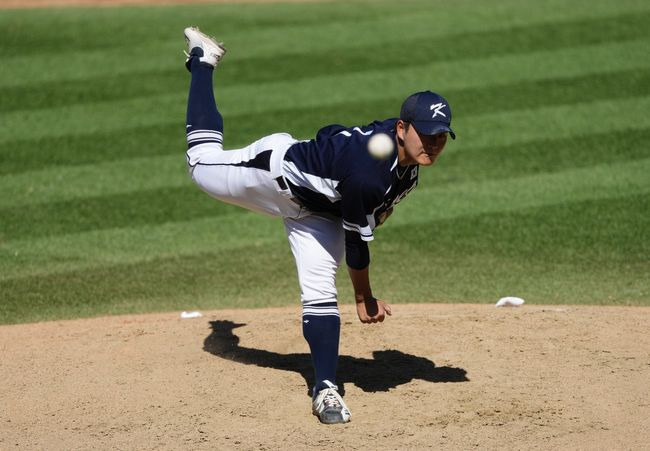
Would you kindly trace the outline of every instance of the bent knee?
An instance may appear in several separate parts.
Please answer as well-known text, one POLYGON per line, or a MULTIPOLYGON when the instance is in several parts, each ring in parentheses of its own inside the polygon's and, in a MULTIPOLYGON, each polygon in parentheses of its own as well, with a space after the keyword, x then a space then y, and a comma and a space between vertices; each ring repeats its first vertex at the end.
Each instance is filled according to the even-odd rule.
POLYGON ((224 150, 222 145, 217 143, 207 143, 192 147, 186 151, 186 160, 191 172, 192 172, 192 168, 201 163, 210 164, 207 160, 215 160, 217 163, 219 159, 218 157, 224 150))

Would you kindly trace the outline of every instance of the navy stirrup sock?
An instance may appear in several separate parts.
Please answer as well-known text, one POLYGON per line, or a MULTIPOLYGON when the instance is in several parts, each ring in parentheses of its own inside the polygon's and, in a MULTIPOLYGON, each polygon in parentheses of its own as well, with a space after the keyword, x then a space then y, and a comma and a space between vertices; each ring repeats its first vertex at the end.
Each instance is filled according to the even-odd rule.
POLYGON ((322 381, 327 380, 336 385, 336 374, 338 359, 338 353, 340 329, 340 317, 337 315, 332 315, 320 316, 308 314, 303 314, 303 334, 310 347, 313 366, 315 373, 315 381, 313 393, 315 397, 318 392, 325 387, 322 381))
POLYGON ((197 51, 202 53, 201 49, 195 48, 189 61, 191 69, 191 78, 186 119, 186 129, 188 145, 188 149, 197 145, 207 143, 214 143, 223 144, 223 119, 217 108, 214 96, 212 79, 214 68, 208 64, 199 61, 194 52, 197 51))

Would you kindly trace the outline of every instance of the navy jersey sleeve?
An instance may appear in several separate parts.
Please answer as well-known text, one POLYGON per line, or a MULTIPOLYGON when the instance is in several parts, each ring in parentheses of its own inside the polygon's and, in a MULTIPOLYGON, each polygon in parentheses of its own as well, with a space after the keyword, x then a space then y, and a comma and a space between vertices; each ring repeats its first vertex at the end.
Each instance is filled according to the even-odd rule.
POLYGON ((383 189, 381 185, 372 181, 365 180, 360 177, 355 177, 340 183, 337 189, 341 194, 341 206, 346 245, 346 261, 349 266, 356 269, 362 269, 369 265, 369 253, 367 247, 367 242, 373 240, 374 218, 373 211, 383 203, 383 189))
POLYGON ((364 180, 360 177, 354 177, 340 183, 337 188, 341 195, 341 207, 344 229, 358 233, 363 241, 369 241, 374 240, 373 231, 375 225, 373 216, 374 210, 383 203, 383 189, 381 185, 370 180, 364 180))

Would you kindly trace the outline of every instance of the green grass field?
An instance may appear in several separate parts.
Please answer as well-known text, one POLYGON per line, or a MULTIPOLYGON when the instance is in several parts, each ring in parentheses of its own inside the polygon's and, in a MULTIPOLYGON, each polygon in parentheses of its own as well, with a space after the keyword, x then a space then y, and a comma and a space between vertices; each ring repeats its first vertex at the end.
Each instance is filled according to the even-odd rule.
MULTIPOLYGON (((417 90, 432 89, 445 95, 452 105, 457 140, 450 143, 436 166, 422 170, 420 186, 398 208, 371 245, 374 293, 390 302, 494 302, 502 296, 517 295, 532 303, 650 305, 650 4, 643 0, 552 0, 535 2, 462 0, 453 2, 400 1, 399 5, 382 1, 273 5, 213 5, 2 11, 0 19, 0 324, 134 312, 300 304, 295 268, 281 222, 215 202, 193 185, 185 168, 184 120, 189 76, 184 67, 182 28, 193 23, 223 40, 230 51, 216 72, 215 93, 225 121, 226 147, 237 148, 271 132, 286 131, 301 139, 310 138, 324 124, 357 125, 397 115, 402 99, 417 90)), ((340 302, 352 302, 345 268, 339 275, 340 302)))

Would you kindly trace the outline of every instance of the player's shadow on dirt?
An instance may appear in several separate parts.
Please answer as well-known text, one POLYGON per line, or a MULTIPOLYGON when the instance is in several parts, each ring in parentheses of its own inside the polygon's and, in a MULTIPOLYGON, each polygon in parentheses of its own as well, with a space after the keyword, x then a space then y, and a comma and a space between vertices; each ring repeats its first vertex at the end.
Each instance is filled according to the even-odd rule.
MULTIPOLYGON (((366 392, 386 391, 415 379, 419 379, 431 382, 464 382, 469 380, 464 369, 453 367, 436 367, 434 363, 428 359, 407 354, 397 350, 373 351, 373 359, 360 358, 348 356, 340 356, 336 382, 343 393, 345 383, 352 383, 366 392)), ((212 332, 204 341, 204 350, 219 357, 240 363, 300 373, 309 387, 313 387, 314 379, 310 354, 281 354, 259 349, 247 348, 239 346, 239 338, 233 333, 234 329, 245 325, 226 320, 211 321, 212 332)))

